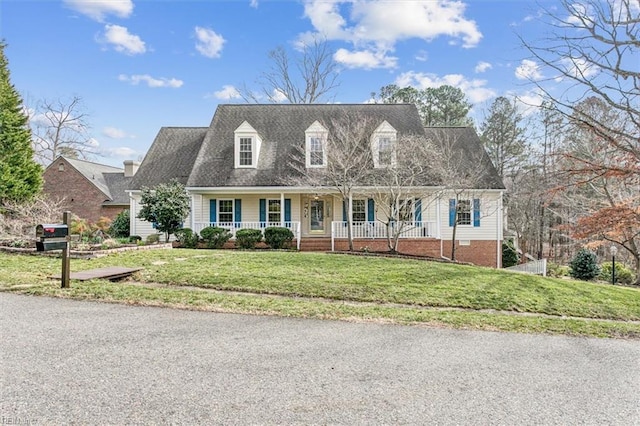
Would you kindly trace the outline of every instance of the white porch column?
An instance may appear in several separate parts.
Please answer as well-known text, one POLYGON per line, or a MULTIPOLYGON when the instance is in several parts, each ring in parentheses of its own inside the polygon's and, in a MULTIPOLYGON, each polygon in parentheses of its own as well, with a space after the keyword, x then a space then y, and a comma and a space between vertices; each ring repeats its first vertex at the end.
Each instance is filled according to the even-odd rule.
POLYGON ((442 232, 441 211, 441 197, 439 196, 437 197, 436 216, 436 226, 437 230, 436 232, 436 236, 438 239, 442 239, 442 232))
POLYGON ((190 194, 190 222, 191 222, 190 227, 193 231, 195 228, 195 212, 194 205, 195 207, 194 199, 195 195, 193 194, 194 193, 190 194))
POLYGON ((285 205, 285 197, 284 193, 281 192, 280 197, 280 222, 281 222, 280 226, 283 227, 285 226, 285 219, 284 215, 285 205))

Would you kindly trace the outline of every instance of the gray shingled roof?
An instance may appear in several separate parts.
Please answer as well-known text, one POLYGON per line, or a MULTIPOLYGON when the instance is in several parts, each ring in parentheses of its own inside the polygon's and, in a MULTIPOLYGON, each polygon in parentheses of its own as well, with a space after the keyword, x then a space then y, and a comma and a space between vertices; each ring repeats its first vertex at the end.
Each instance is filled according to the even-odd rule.
MULTIPOLYGON (((133 179, 129 189, 139 189, 165 183, 174 178, 189 187, 226 187, 283 186, 284 177, 291 172, 290 164, 296 150, 303 146, 305 139, 305 132, 316 120, 326 126, 334 119, 351 114, 355 117, 365 115, 377 126, 385 120, 396 129, 399 135, 426 135, 417 110, 414 104, 314 104, 252 105, 219 105, 208 128, 162 128, 133 179), (245 120, 257 131, 262 141, 262 145, 257 168, 234 169, 234 132, 245 120)), ((484 152, 481 142, 473 129, 446 128, 455 135, 461 154, 484 152)), ((481 183, 482 188, 504 188, 490 161, 487 165, 487 180, 481 183)), ((425 186, 433 185, 433 182, 425 182, 425 186)))
POLYGON ((385 120, 400 133, 412 133, 419 134, 423 132, 417 110, 413 105, 355 104, 350 105, 336 104, 288 104, 284 105, 222 105, 218 107, 210 126, 211 131, 207 133, 203 145, 188 181, 189 187, 256 186, 283 186, 283 176, 291 172, 289 165, 298 148, 304 145, 306 131, 316 120, 326 127, 332 120, 350 114, 356 117, 363 115, 369 117, 376 127, 385 120), (246 120, 258 133, 263 141, 257 169, 234 169, 234 132, 246 120))
POLYGON ((145 187, 151 188, 163 183, 167 183, 172 179, 176 179, 183 184, 186 184, 205 136, 209 128, 205 127, 162 127, 132 180, 128 189, 141 189, 145 187))
POLYGON ((111 200, 106 201, 102 204, 109 205, 129 205, 130 202, 129 197, 126 191, 130 185, 133 178, 124 176, 124 172, 114 173, 103 173, 103 175, 106 183, 109 189, 111 196, 111 200))
POLYGON ((105 174, 110 173, 120 173, 124 174, 124 170, 121 168, 100 164, 88 161, 64 157, 66 161, 82 174, 87 179, 91 182, 102 192, 103 192, 108 199, 113 199, 114 195, 111 190, 105 178, 105 174))
POLYGON ((442 147, 445 146, 450 147, 452 152, 451 156, 459 160, 455 162, 458 167, 463 169, 468 168, 469 170, 476 169, 480 162, 482 169, 474 189, 505 189, 504 184, 487 153, 479 137, 474 129, 469 127, 427 127, 424 129, 427 137, 442 147))

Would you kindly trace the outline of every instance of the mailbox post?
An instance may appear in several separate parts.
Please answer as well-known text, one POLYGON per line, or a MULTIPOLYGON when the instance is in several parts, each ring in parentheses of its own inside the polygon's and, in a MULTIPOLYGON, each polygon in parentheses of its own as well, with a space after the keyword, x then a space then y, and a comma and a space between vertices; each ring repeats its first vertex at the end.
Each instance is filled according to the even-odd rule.
POLYGON ((71 219, 71 214, 68 210, 63 213, 63 224, 41 224, 36 226, 36 251, 62 250, 62 288, 69 288, 70 264, 70 258, 69 253, 70 249, 69 240, 69 230, 71 219))

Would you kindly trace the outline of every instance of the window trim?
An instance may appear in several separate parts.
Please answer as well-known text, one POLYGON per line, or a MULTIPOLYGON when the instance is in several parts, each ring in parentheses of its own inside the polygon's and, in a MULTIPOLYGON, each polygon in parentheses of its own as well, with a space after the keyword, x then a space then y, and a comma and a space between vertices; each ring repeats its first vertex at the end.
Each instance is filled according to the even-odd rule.
POLYGON ((370 143, 373 156, 374 168, 383 168, 395 166, 397 163, 397 130, 385 120, 374 131, 371 136, 370 143), (389 164, 382 164, 380 161, 380 140, 389 138, 390 144, 391 157, 389 164))
POLYGON ((247 136, 240 136, 238 139, 238 163, 239 167, 253 167, 254 157, 254 138, 247 136), (243 153, 249 153, 250 161, 248 164, 243 164, 243 153), (247 140, 249 142, 248 146, 249 150, 242 149, 247 147, 246 144, 247 140))
POLYGON ((305 132, 305 164, 306 168, 327 168, 327 148, 328 130, 316 120, 311 126, 309 126, 305 132), (312 141, 317 139, 320 140, 322 151, 322 164, 311 164, 311 153, 312 141))
POLYGON ((472 199, 458 199, 456 207, 456 218, 458 226, 473 226, 473 203, 472 199), (468 215, 469 219, 468 223, 461 221, 462 214, 468 215), (468 205, 468 209, 463 210, 463 203, 468 205))
POLYGON ((218 223, 234 223, 235 221, 235 200, 233 199, 217 199, 216 202, 217 203, 216 208, 216 214, 217 214, 216 218, 218 223), (230 202, 231 206, 231 211, 229 212, 224 212, 224 213, 220 210, 222 202, 224 202, 226 201, 230 202), (226 214, 224 215, 230 214, 232 219, 231 221, 225 221, 221 220, 221 214, 226 214))
POLYGON ((284 206, 283 206, 280 198, 272 198, 270 199, 266 199, 266 222, 270 224, 275 223, 281 223, 281 221, 284 221, 284 212, 283 210, 284 206), (280 207, 279 211, 278 212, 278 219, 274 221, 270 220, 270 215, 276 213, 270 211, 270 206, 272 201, 277 202, 280 207))
POLYGON ((365 199, 356 198, 352 199, 352 223, 365 223, 369 221, 368 214, 368 199, 365 199), (364 220, 363 221, 357 220, 356 222, 354 215, 356 213, 356 209, 355 208, 356 202, 362 202, 364 216, 364 220))
POLYGON ((259 133, 245 120, 234 132, 234 168, 256 168, 259 160, 261 141, 262 143, 259 133), (241 143, 243 139, 251 139, 251 164, 242 165, 240 160, 241 152, 248 152, 246 151, 241 151, 241 143))

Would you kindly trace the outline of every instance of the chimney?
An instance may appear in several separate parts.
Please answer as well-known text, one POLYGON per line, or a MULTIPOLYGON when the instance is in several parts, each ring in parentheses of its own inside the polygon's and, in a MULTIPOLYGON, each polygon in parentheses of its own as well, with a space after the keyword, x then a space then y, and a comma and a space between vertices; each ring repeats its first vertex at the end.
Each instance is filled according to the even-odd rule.
POLYGON ((130 177, 134 176, 138 169, 140 165, 140 162, 132 160, 125 160, 124 163, 124 177, 130 177))

